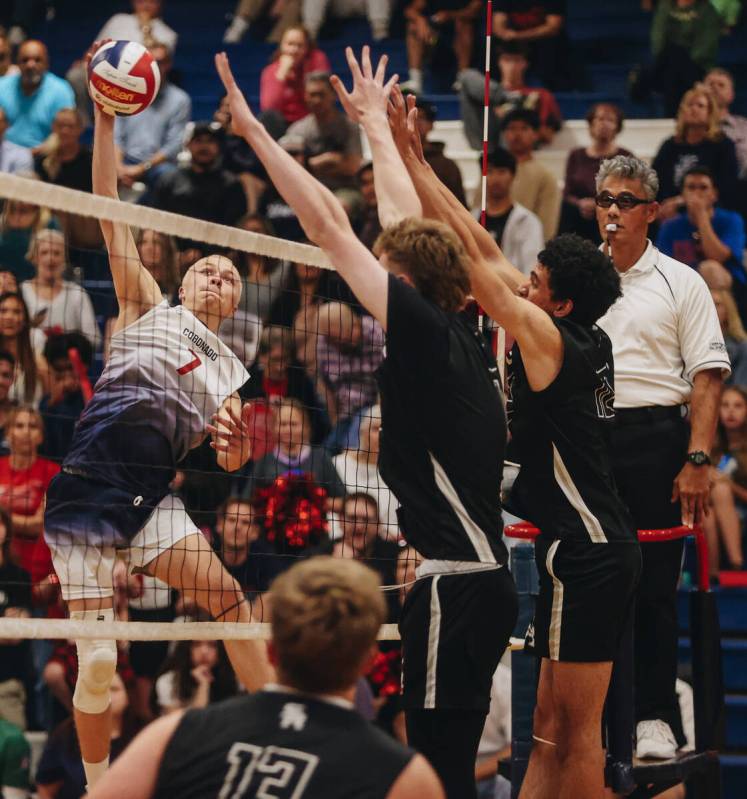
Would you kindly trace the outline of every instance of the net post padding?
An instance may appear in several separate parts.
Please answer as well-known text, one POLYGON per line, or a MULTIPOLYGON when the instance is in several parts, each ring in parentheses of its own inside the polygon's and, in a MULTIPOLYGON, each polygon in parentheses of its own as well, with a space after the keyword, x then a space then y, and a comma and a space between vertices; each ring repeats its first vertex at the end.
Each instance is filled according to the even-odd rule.
MULTIPOLYGON (((650 543, 671 541, 693 536, 695 540, 698 571, 698 590, 706 592, 710 590, 709 568, 707 544, 703 530, 698 524, 692 527, 683 525, 670 528, 654 529, 643 529, 637 531, 640 543, 650 543)), ((532 541, 541 533, 536 527, 527 521, 504 526, 504 535, 513 538, 532 541)))
POLYGON ((152 230, 175 237, 197 240, 220 247, 253 253, 272 258, 302 263, 328 269, 332 267, 326 255, 317 247, 270 236, 135 204, 0 172, 0 198, 17 201, 75 215, 126 224, 132 227, 152 230))

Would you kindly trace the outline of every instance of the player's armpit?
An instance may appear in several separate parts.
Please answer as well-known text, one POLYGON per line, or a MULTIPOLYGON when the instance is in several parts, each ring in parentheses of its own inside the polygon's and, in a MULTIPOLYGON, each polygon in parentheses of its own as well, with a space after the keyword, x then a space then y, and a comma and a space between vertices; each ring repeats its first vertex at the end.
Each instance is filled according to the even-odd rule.
POLYGON ((88 799, 150 799, 153 795, 161 762, 167 746, 183 716, 183 711, 179 711, 158 719, 145 728, 116 760, 91 792, 86 795, 88 799))
POLYGON ((446 799, 444 791, 434 770, 421 755, 415 755, 408 765, 399 776, 388 793, 386 799, 422 799, 426 797, 430 799, 446 799))

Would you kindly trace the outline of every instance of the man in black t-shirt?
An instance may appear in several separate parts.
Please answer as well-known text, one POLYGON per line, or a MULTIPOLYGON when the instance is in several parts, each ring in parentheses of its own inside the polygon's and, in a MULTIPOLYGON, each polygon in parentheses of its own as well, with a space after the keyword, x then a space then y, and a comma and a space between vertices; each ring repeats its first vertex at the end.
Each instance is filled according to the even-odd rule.
POLYGON ((539 73, 543 86, 555 90, 571 88, 572 83, 567 66, 570 54, 567 37, 565 33, 566 9, 566 0, 494 0, 493 34, 502 42, 520 42, 529 48, 531 66, 539 73))
POLYGON ((386 113, 391 84, 383 85, 386 60, 381 61, 374 77, 368 47, 363 50, 363 71, 348 49, 355 87, 350 95, 337 78, 332 80, 349 117, 363 126, 372 149, 377 199, 384 231, 377 241, 378 261, 354 235, 341 204, 273 141, 252 114, 232 77, 225 56, 218 56, 218 68, 230 98, 232 118, 259 156, 275 184, 295 210, 310 239, 320 245, 365 308, 386 330, 386 356, 378 372, 382 414, 379 466, 382 477, 401 504, 399 520, 403 536, 424 558, 403 610, 400 625, 404 656, 403 685, 409 742, 429 759, 444 783, 449 799, 476 797, 474 770, 477 749, 489 704, 492 676, 515 624, 517 609, 515 587, 506 567, 499 497, 507 428, 496 367, 482 336, 462 312, 469 289, 465 252, 453 232, 439 222, 419 220, 422 208, 392 139, 386 113))
POLYGON ((359 796, 375 799, 445 799, 438 780, 424 759, 363 719, 352 705, 358 679, 367 672, 376 653, 376 636, 385 616, 385 605, 375 573, 355 560, 320 557, 301 562, 276 579, 272 587, 270 656, 280 681, 252 695, 244 695, 203 709, 174 712, 149 726, 118 759, 92 791, 89 799, 204 799, 283 796, 310 799, 346 799, 359 796))
POLYGON ((534 745, 521 797, 557 795, 596 799, 604 794, 604 757, 601 738, 602 712, 614 660, 632 616, 634 592, 640 570, 640 553, 633 521, 614 484, 608 447, 609 428, 614 417, 614 381, 610 340, 594 323, 620 295, 620 280, 611 261, 587 241, 573 235, 554 238, 540 254, 528 280, 510 264, 490 236, 441 185, 426 165, 411 121, 408 136, 404 104, 396 97, 395 137, 424 207, 456 230, 470 255, 472 291, 479 303, 517 341, 511 353, 508 383, 511 440, 522 468, 512 490, 511 510, 535 523, 542 530, 534 549, 541 585, 533 623, 526 642, 542 660, 537 706, 534 718, 534 745))

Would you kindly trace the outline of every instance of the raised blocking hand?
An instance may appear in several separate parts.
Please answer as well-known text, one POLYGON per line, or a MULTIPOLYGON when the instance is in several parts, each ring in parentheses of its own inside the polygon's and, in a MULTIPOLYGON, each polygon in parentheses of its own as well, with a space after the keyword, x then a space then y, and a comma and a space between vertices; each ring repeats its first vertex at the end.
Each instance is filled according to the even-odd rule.
POLYGON ((419 132, 417 126, 417 116, 416 97, 412 95, 404 96, 399 85, 395 85, 391 92, 387 111, 390 129, 397 148, 402 158, 413 157, 422 164, 426 164, 419 132))
POLYGON ((260 124, 252 112, 243 94, 236 83, 226 54, 223 52, 215 55, 215 62, 216 68, 226 91, 229 102, 233 131, 245 138, 250 134, 252 126, 260 124))
POLYGON ((363 46, 360 66, 351 47, 346 47, 346 56, 353 78, 353 89, 349 94, 341 79, 336 75, 331 76, 331 82, 345 111, 351 120, 357 123, 364 123, 367 116, 376 115, 386 116, 389 96, 398 79, 398 74, 393 75, 385 85, 384 81, 388 57, 384 54, 380 59, 375 73, 373 72, 369 46, 363 46))

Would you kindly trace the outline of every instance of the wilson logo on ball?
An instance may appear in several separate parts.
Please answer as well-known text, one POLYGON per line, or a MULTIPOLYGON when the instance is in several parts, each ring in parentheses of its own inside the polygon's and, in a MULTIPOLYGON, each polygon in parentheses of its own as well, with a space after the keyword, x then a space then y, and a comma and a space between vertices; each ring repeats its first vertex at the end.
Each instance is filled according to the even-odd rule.
POLYGON ((94 102, 106 113, 120 115, 131 115, 139 113, 150 105, 157 95, 160 85, 160 71, 155 60, 145 47, 135 42, 123 41, 108 42, 99 48, 92 57, 88 72, 89 92, 94 102))

